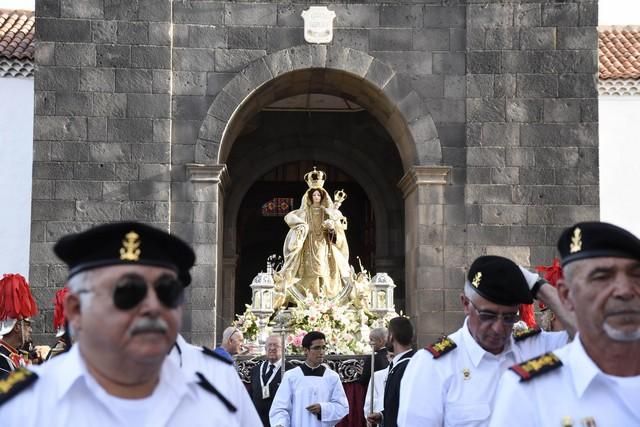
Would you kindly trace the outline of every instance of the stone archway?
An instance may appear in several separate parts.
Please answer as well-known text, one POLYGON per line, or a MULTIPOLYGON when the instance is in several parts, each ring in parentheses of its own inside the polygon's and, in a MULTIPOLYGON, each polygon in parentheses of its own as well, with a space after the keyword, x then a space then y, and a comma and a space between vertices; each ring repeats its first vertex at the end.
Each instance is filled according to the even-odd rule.
MULTIPOLYGON (((425 103, 392 67, 363 52, 348 48, 333 46, 299 46, 277 52, 254 61, 237 75, 218 93, 201 125, 195 151, 196 164, 188 165, 189 178, 194 184, 194 193, 208 193, 203 197, 212 202, 215 232, 210 245, 204 245, 203 251, 213 256, 204 263, 211 264, 214 274, 213 289, 208 288, 207 297, 214 293, 212 308, 220 315, 220 308, 229 305, 228 295, 223 294, 224 289, 235 287, 232 270, 235 265, 234 254, 227 251, 230 236, 222 234, 229 224, 222 224, 227 213, 224 197, 225 166, 233 145, 248 121, 265 107, 280 99, 305 93, 324 93, 341 97, 353 101, 369 112, 389 134, 398 151, 404 175, 398 183, 404 199, 405 245, 405 283, 408 313, 414 315, 419 333, 423 335, 439 335, 443 329, 445 307, 438 308, 444 296, 441 281, 436 284, 433 279, 444 276, 443 248, 444 244, 444 188, 450 168, 440 166, 442 156, 440 143, 435 125, 425 103), (432 314, 419 319, 419 307, 426 301, 436 301, 432 314)), ((230 210, 237 209, 238 203, 231 198, 230 210)), ((191 317, 202 316, 204 311, 194 311, 191 317)))
POLYGON ((392 67, 366 53, 349 48, 333 46, 309 46, 305 45, 279 51, 254 61, 230 81, 216 97, 211 105, 200 129, 196 147, 196 162, 207 164, 221 164, 225 162, 232 146, 247 119, 275 100, 303 93, 320 92, 345 97, 359 104, 377 118, 396 143, 405 171, 416 165, 440 165, 442 157, 441 148, 434 122, 425 104, 418 94, 406 85, 392 67))

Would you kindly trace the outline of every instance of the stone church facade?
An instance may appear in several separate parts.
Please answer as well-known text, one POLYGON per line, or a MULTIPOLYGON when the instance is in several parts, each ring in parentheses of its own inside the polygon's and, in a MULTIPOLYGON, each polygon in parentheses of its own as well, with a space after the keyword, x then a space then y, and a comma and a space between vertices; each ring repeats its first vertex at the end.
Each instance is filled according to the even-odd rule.
MULTIPOLYGON (((215 334, 234 318, 237 291, 249 283, 236 283, 243 253, 240 236, 252 219, 242 219, 245 198, 257 182, 288 165, 325 164, 349 176, 349 182, 361 190, 375 218, 370 233, 375 244, 370 261, 377 271, 388 271, 399 286, 400 304, 416 323, 419 345, 461 325, 459 295, 467 266, 480 254, 502 254, 528 266, 551 263, 559 230, 576 221, 598 218, 597 1, 411 1, 377 2, 98 0, 40 0, 36 6, 36 44, 34 159, 30 281, 45 308, 67 273, 50 249, 61 235, 104 221, 136 219, 169 229, 193 245, 198 257, 184 315, 185 336, 211 346, 215 334), (324 5, 335 12, 333 42, 311 45, 304 40, 301 12, 311 5, 324 5), (273 107, 280 101, 317 93, 358 108, 349 112, 295 107, 292 111, 273 107)), ((38 333, 49 333, 46 320, 38 333)))

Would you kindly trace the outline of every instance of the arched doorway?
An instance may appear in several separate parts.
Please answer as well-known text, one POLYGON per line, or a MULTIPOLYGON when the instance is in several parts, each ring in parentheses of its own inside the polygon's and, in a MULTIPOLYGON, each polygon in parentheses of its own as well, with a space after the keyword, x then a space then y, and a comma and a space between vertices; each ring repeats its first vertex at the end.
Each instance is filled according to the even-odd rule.
POLYGON ((329 174, 325 186, 331 195, 335 190, 344 189, 348 196, 341 209, 350 222, 347 237, 351 254, 350 264, 359 272, 359 263, 356 256, 360 257, 363 267, 371 272, 384 271, 392 275, 398 286, 396 294, 399 307, 404 307, 404 232, 403 228, 404 208, 401 190, 396 186, 403 174, 402 162, 392 139, 376 119, 360 107, 336 111, 266 109, 254 116, 246 125, 229 153, 227 165, 231 183, 225 194, 225 240, 224 250, 226 277, 233 276, 224 285, 222 300, 222 317, 226 323, 237 313, 244 311, 244 304, 250 303, 250 282, 257 273, 265 270, 267 257, 272 254, 282 254, 282 245, 288 229, 282 215, 266 218, 262 213, 262 205, 276 198, 289 199, 294 209, 299 207, 301 197, 307 186, 303 179, 304 174, 316 166, 329 174))
MULTIPOLYGON (((406 289, 406 311, 413 315, 423 337, 442 334, 444 321, 442 277, 445 273, 443 251, 445 240, 443 213, 446 202, 444 193, 451 168, 441 165, 442 153, 437 131, 426 102, 393 67, 364 52, 339 46, 305 45, 277 51, 254 61, 241 71, 216 95, 201 126, 195 147, 195 163, 187 167, 190 181, 194 183, 194 199, 211 202, 212 218, 207 211, 195 211, 196 225, 205 222, 215 230, 204 246, 213 256, 204 258, 203 267, 214 273, 213 286, 205 286, 202 292, 209 293, 209 288, 215 289, 215 302, 209 297, 201 307, 216 307, 216 324, 232 321, 235 311, 236 270, 238 257, 236 237, 237 216, 244 197, 253 183, 274 167, 289 162, 311 159, 333 165, 349 172, 367 193, 375 214, 376 234, 376 270, 389 272, 399 285, 396 296, 406 289), (377 146, 383 151, 370 150, 369 138, 356 139, 357 144, 346 144, 344 138, 303 138, 293 133, 278 140, 272 138, 254 139, 244 154, 236 149, 243 138, 262 127, 269 106, 284 99, 314 93, 336 96, 361 107, 360 118, 376 125, 382 136, 372 140, 385 142, 377 146)), ((332 130, 332 123, 313 120, 317 131, 332 130)), ((207 312, 200 308, 191 315, 201 324, 207 312)), ((280 125, 287 130, 298 121, 290 119, 280 125)), ((307 115, 313 111, 298 111, 307 115)))
POLYGON ((325 188, 331 195, 337 190, 344 190, 349 196, 341 208, 342 213, 348 218, 349 226, 346 233, 350 251, 350 262, 359 272, 359 264, 370 271, 375 270, 375 219, 369 199, 361 186, 347 173, 334 166, 319 162, 305 161, 286 163, 274 168, 254 183, 245 196, 238 213, 237 228, 237 237, 238 257, 236 271, 235 307, 236 313, 243 312, 245 304, 251 304, 251 293, 248 285, 257 273, 266 270, 267 259, 271 254, 281 255, 284 238, 289 229, 284 222, 284 215, 300 206, 301 195, 308 189, 302 176, 314 167, 327 173, 325 188))

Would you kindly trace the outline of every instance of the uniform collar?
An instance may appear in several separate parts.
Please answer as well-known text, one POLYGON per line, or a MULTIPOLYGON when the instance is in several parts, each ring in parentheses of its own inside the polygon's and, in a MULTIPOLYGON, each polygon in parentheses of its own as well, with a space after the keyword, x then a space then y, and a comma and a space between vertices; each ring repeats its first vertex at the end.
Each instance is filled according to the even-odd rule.
POLYGON ((10 354, 19 354, 18 350, 16 349, 5 341, 1 339, 0 340, 0 346, 4 347, 8 350, 10 354))
MULTIPOLYGON (((59 356, 56 360, 60 360, 60 365, 56 367, 54 362, 50 368, 55 370, 56 376, 56 380, 59 386, 57 389, 57 398, 60 399, 71 390, 75 383, 84 379, 86 386, 94 392, 103 393, 107 393, 97 382, 89 372, 83 357, 79 349, 79 345, 73 345, 66 355, 59 356), (99 387, 99 391, 96 391, 95 387, 99 387)), ((167 356, 164 361, 161 370, 159 383, 154 390, 154 392, 162 386, 171 388, 176 395, 176 399, 180 399, 184 395, 188 393, 191 397, 197 398, 193 387, 188 387, 186 376, 176 363, 167 356)))
POLYGON ((401 359, 411 356, 408 356, 408 353, 412 351, 412 349, 408 349, 403 352, 396 354, 392 360, 392 362, 395 366, 401 359))
POLYGON ((470 333, 468 327, 468 317, 466 317, 462 329, 462 336, 465 348, 475 368, 477 367, 485 355, 495 358, 501 358, 509 353, 513 352, 513 339, 511 335, 505 345, 505 349, 500 353, 496 355, 488 352, 478 344, 470 333))
POLYGON ((602 372, 587 354, 578 334, 568 346, 567 364, 572 374, 572 379, 575 390, 578 397, 581 397, 592 381, 602 372))

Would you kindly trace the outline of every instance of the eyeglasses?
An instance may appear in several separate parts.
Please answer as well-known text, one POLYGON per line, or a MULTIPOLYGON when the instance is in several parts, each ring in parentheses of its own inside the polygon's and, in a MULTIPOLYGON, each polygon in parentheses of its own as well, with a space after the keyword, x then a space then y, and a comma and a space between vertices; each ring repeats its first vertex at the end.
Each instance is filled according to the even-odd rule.
POLYGON ((516 323, 519 319, 519 313, 504 313, 500 314, 491 311, 481 310, 468 298, 465 298, 467 302, 469 302, 474 309, 478 315, 478 319, 483 323, 493 323, 500 319, 503 324, 510 326, 516 323))
POLYGON ((314 347, 310 347, 309 350, 318 351, 324 351, 328 348, 325 346, 312 346, 314 347))
MULTIPOLYGON (((129 310, 137 306, 146 298, 148 291, 148 285, 144 278, 136 274, 129 274, 122 277, 115 287, 112 294, 114 306, 119 309, 124 311, 129 310)), ((184 301, 184 288, 181 282, 174 277, 167 274, 159 277, 152 286, 158 299, 165 307, 173 309, 179 306, 184 301)), ((92 290, 84 289, 76 293, 83 293, 92 292, 92 290)))

